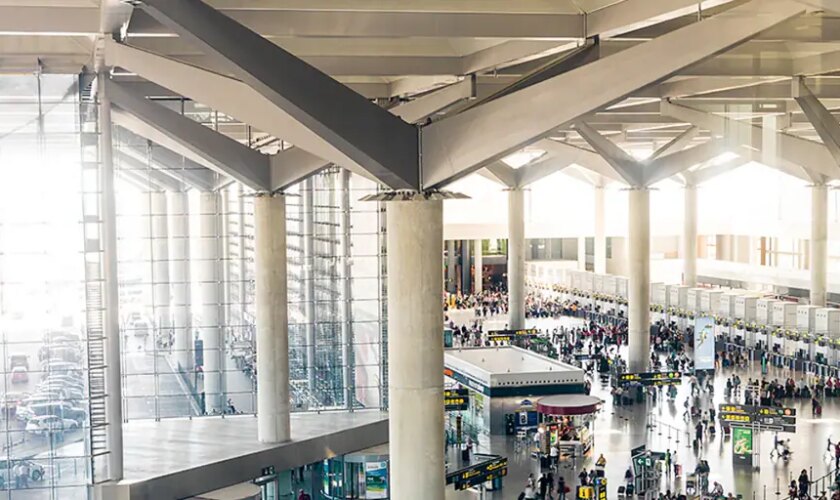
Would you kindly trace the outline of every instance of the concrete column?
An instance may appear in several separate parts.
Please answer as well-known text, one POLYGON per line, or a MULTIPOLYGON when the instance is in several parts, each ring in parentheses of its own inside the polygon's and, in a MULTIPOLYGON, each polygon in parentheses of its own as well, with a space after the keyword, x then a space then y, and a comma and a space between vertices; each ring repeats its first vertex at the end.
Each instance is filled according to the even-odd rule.
POLYGON ((402 492, 400 497, 430 500, 443 500, 445 486, 443 424, 443 344, 440 339, 443 320, 440 296, 443 285, 439 266, 443 245, 442 201, 425 200, 418 194, 414 200, 387 202, 388 340, 390 472, 391 491, 402 492))
POLYGON ((606 212, 605 189, 603 185, 595 186, 594 195, 595 193, 595 223, 594 252, 594 272, 598 274, 606 274, 606 212))
POLYGON ((221 353, 222 347, 220 322, 221 318, 219 249, 217 240, 219 236, 218 219, 218 195, 214 192, 202 192, 200 196, 199 209, 199 225, 198 258, 195 277, 199 292, 200 301, 199 320, 200 324, 199 337, 203 342, 203 369, 205 401, 205 409, 207 413, 220 412, 223 407, 221 388, 221 353))
POLYGON ((100 183, 101 197, 104 303, 104 325, 103 334, 105 341, 105 388, 107 395, 106 405, 108 460, 108 478, 114 482, 123 478, 123 442, 122 427, 123 421, 122 396, 121 343, 119 305, 119 294, 115 190, 114 181, 115 176, 113 158, 111 102, 105 88, 105 81, 109 76, 101 72, 98 76, 99 82, 99 146, 101 178, 100 183))
POLYGON ((258 440, 265 443, 275 443, 290 440, 289 366, 288 329, 287 261, 286 252, 286 216, 285 195, 260 195, 254 199, 255 223, 255 282, 257 357, 258 440))
POLYGON ((169 265, 170 289, 172 297, 171 308, 174 339, 172 353, 172 362, 176 370, 183 372, 190 371, 193 365, 192 352, 192 345, 190 275, 189 268, 190 263, 189 216, 189 208, 188 194, 184 192, 167 192, 167 201, 169 210, 168 225, 170 258, 169 265))
POLYGON ((578 269, 581 271, 586 271, 586 236, 581 236, 577 238, 578 247, 577 256, 578 269))
POLYGON ((684 218, 683 239, 682 243, 683 249, 683 284, 691 287, 695 287, 697 282, 697 240, 698 236, 697 221, 697 186, 687 184, 684 189, 684 218))
POLYGON ((827 246, 827 234, 828 230, 827 213, 827 185, 823 184, 816 184, 811 187, 812 208, 811 219, 810 264, 811 279, 810 296, 810 304, 823 307, 826 305, 827 285, 827 265, 828 261, 827 246))
POLYGON ((525 293, 524 289, 525 271, 524 196, 524 191, 520 188, 513 188, 508 191, 508 247, 507 280, 510 319, 508 328, 515 329, 522 329, 525 325, 525 315, 524 311, 525 301, 525 293))
POLYGON ((461 282, 461 290, 463 294, 468 294, 472 288, 471 283, 471 271, 470 240, 461 240, 461 282))
POLYGON ((631 188, 629 192, 629 292, 628 304, 629 312, 629 339, 628 343, 629 353, 628 366, 630 372, 646 372, 649 364, 650 350, 650 313, 649 309, 650 299, 650 243, 649 188, 631 188))
POLYGON ((457 291, 456 264, 457 261, 455 247, 455 240, 446 240, 446 247, 447 260, 446 269, 446 290, 450 293, 454 293, 457 291))
POLYGON ((481 293, 483 289, 483 259, 482 240, 474 240, 475 249, 474 250, 474 259, 475 263, 474 265, 475 271, 473 287, 474 293, 481 293))
POLYGON ((164 337, 169 334, 171 327, 171 311, 170 306, 171 298, 169 264, 170 264, 168 233, 168 214, 166 192, 161 192, 149 192, 150 202, 150 221, 152 248, 153 309, 155 314, 155 326, 164 337))

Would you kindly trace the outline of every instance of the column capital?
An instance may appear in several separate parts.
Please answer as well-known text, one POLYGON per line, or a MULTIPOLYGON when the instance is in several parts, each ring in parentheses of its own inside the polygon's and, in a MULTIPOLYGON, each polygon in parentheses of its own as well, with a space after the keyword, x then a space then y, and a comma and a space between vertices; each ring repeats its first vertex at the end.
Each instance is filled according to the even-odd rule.
POLYGON ((384 202, 401 201, 440 201, 450 199, 470 199, 467 195, 460 193, 450 191, 438 190, 427 190, 423 191, 411 190, 391 190, 376 193, 362 197, 359 201, 380 201, 384 202))
POLYGON ((262 198, 264 197, 277 198, 283 197, 287 194, 283 191, 278 191, 261 191, 255 192, 251 195, 255 198, 262 198))

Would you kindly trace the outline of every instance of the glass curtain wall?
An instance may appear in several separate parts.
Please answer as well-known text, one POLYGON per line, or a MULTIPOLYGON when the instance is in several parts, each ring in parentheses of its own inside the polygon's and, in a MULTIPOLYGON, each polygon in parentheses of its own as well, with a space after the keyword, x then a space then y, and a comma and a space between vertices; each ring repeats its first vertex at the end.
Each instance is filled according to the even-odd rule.
MULTIPOLYGON (((119 127, 115 132, 117 147, 119 251, 125 409, 127 418, 159 418, 256 412, 256 355, 254 320, 254 251, 253 196, 238 183, 229 183, 203 167, 119 127)), ((384 361, 383 214, 378 203, 357 201, 377 189, 376 184, 335 167, 287 190, 290 363, 293 411, 383 407, 384 361)), ((213 112, 213 120, 226 121, 213 112)), ((196 120, 203 115, 186 113, 196 120)))
POLYGON ((77 80, 73 75, 32 75, 0 76, 0 344, 3 379, 0 419, 0 499, 87 499, 91 462, 89 441, 87 343, 85 309, 85 270, 83 225, 97 226, 99 221, 95 208, 83 216, 81 191, 96 190, 98 170, 95 158, 88 164, 82 160, 80 124, 80 103, 77 80))
POLYGON ((364 195, 377 191, 376 183, 334 167, 306 181, 289 191, 287 199, 290 330, 290 368, 292 381, 293 409, 299 411, 318 409, 379 408, 386 406, 383 395, 385 350, 384 319, 384 216, 378 203, 358 201, 364 195))

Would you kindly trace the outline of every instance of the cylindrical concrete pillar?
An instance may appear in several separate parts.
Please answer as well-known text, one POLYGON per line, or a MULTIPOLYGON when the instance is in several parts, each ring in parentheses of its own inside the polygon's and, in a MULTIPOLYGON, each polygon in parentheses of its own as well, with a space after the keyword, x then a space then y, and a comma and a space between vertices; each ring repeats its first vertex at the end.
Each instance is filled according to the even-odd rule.
POLYGON ((153 309, 155 316, 155 325, 162 338, 167 339, 171 329, 171 311, 170 306, 171 298, 169 264, 170 265, 168 231, 168 210, 166 192, 150 192, 150 210, 149 214, 152 246, 152 256, 153 309))
POLYGON ((195 279, 198 287, 200 300, 199 319, 199 337, 203 342, 203 387, 206 413, 221 412, 223 405, 221 390, 221 351, 222 347, 220 322, 221 318, 219 249, 218 244, 219 233, 218 222, 218 195, 214 192, 202 192, 199 201, 199 224, 198 261, 195 268, 195 279))
POLYGON ((649 195, 650 191, 646 188, 631 188, 629 192, 629 289, 628 306, 629 310, 628 339, 629 358, 628 365, 630 372, 646 372, 649 364, 650 350, 650 313, 649 309, 650 299, 650 223, 649 210, 650 204, 649 195))
POLYGON ((288 315, 285 195, 262 195, 255 198, 255 283, 257 358, 258 438, 262 443, 275 443, 290 440, 289 365, 288 342, 288 315))
POLYGON ((827 265, 828 261, 827 244, 828 225, 827 220, 827 184, 816 184, 811 187, 812 208, 811 219, 810 264, 811 279, 810 294, 810 304, 823 307, 826 305, 827 287, 827 265))
POLYGON ((594 193, 595 195, 595 210, 594 214, 595 218, 594 257, 594 272, 598 274, 606 274, 606 211, 605 188, 599 185, 595 187, 594 193))
POLYGON ((697 240, 698 236, 697 221, 697 186, 688 184, 684 187, 684 218, 683 239, 682 243, 683 249, 683 284, 691 287, 695 287, 697 282, 697 240))
POLYGON ((409 201, 392 201, 387 203, 388 339, 390 473, 391 491, 400 492, 401 497, 429 500, 443 500, 445 484, 444 462, 443 361, 443 345, 441 338, 443 315, 440 300, 443 285, 440 270, 440 256, 443 250, 443 230, 442 201, 416 199, 409 201))
POLYGON ((513 188, 508 191, 508 247, 507 280, 510 319, 508 328, 515 329, 521 329, 525 327, 525 293, 524 289, 525 273, 524 195, 524 190, 517 188, 513 188))
POLYGON ((169 213, 168 224, 170 259, 169 263, 170 289, 172 297, 171 307, 173 336, 172 362, 176 370, 186 372, 191 370, 193 364, 192 353, 191 309, 189 261, 190 252, 189 227, 189 211, 188 194, 184 192, 167 192, 169 213))
POLYGON ((579 236, 577 239, 577 247, 578 249, 577 254, 577 258, 578 270, 582 271, 586 271, 586 236, 579 236))
POLYGON ((457 291, 456 264, 457 260, 455 246, 455 240, 447 240, 446 243, 446 290, 450 293, 454 293, 457 291))
POLYGON ((461 290, 462 294, 469 294, 472 287, 471 282, 471 269, 470 240, 461 240, 461 290))
POLYGON ((483 258, 482 240, 474 240, 474 267, 475 271, 474 274, 473 291, 477 294, 482 292, 483 288, 483 258))

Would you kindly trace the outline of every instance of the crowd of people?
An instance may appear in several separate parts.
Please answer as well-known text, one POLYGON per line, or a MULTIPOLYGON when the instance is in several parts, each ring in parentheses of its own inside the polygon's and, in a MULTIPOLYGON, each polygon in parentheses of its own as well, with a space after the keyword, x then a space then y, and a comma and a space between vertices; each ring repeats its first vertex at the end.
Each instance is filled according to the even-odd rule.
MULTIPOLYGON (((581 363, 588 375, 594 375, 594 371, 617 373, 624 371, 626 364, 622 358, 621 347, 627 343, 627 324, 622 315, 613 310, 601 311, 598 307, 584 306, 573 300, 565 300, 552 296, 532 293, 526 296, 525 313, 527 318, 547 318, 576 317, 585 320, 581 326, 560 326, 539 329, 538 335, 556 346, 557 355, 566 362, 581 363)), ((683 329, 673 322, 658 321, 651 329, 651 369, 655 371, 664 369, 680 371, 688 375, 689 393, 683 404, 683 417, 693 431, 693 452, 699 456, 705 444, 715 437, 721 424, 717 421, 715 407, 711 403, 714 392, 713 376, 704 376, 704 372, 693 373, 693 363, 684 346, 692 344, 693 333, 690 327, 683 329)), ((727 402, 767 406, 783 406, 793 398, 811 398, 814 415, 822 414, 822 398, 840 395, 840 379, 829 377, 803 376, 796 380, 792 377, 783 380, 767 379, 765 367, 760 378, 747 378, 745 385, 737 373, 733 372, 727 377, 724 393, 727 402)), ((458 326, 447 316, 447 322, 456 333, 458 345, 494 346, 483 327, 484 321, 507 310, 506 295, 498 290, 491 290, 476 296, 466 296, 447 304, 447 309, 475 309, 475 317, 470 324, 458 326)), ((549 499, 564 498, 569 486, 553 468, 544 471, 536 481, 531 477, 519 498, 549 499)), ((646 388, 613 384, 611 392, 615 406, 637 402, 663 400, 662 391, 672 403, 678 394, 675 387, 646 388)), ((724 349, 715 354, 715 367, 731 369, 746 368, 750 365, 750 355, 743 349, 724 349)), ((715 484, 711 491, 712 497, 722 499, 735 498, 734 494, 724 492, 721 485, 715 484)), ((684 494, 667 491, 659 495, 660 499, 673 500, 685 498, 684 494)), ((803 478, 799 478, 796 498, 801 498, 803 478)), ((585 486, 589 473, 579 475, 580 484, 585 486)), ((526 339, 521 346, 530 347, 526 339)), ((840 450, 836 458, 840 464, 840 450)), ((725 433, 730 429, 720 427, 725 433)))

